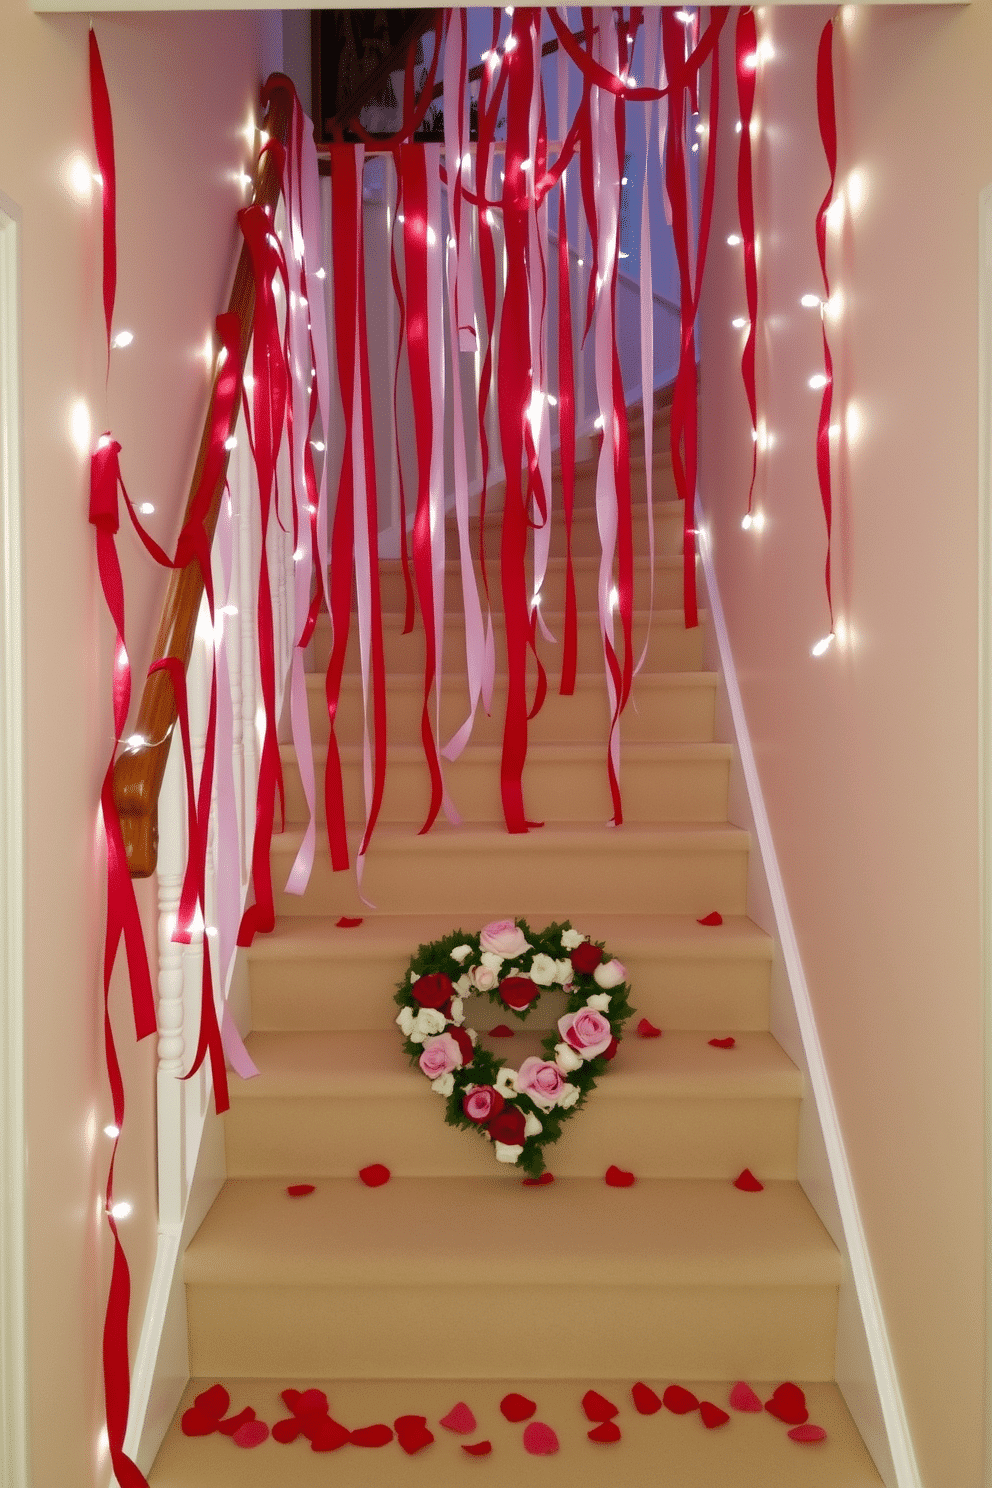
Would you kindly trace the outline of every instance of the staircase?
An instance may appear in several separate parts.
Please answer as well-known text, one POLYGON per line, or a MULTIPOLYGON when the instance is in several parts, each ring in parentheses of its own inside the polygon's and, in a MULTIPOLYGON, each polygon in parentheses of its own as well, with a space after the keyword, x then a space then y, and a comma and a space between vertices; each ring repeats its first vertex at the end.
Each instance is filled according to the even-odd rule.
MULTIPOLYGON (((446 780, 466 822, 417 836, 429 796, 419 739, 423 640, 403 635, 400 566, 384 564, 391 753, 383 814, 366 867, 367 911, 349 875, 332 875, 320 854, 305 898, 281 897, 276 932, 251 948, 252 1052, 261 1077, 234 1087, 226 1128, 228 1180, 185 1256, 192 1380, 149 1477, 153 1488, 398 1484, 628 1485, 632 1488, 877 1488, 880 1481, 833 1381, 840 1257, 795 1179, 802 1078, 768 1031, 770 941, 746 918, 747 834, 726 821, 730 747, 713 739, 716 676, 702 670, 702 631, 685 632, 681 615, 681 520, 666 454, 655 459, 658 549, 652 649, 623 722, 624 827, 612 829, 603 750, 608 723, 595 611, 596 568, 592 462, 580 469, 574 541, 581 624, 575 697, 550 696, 533 725, 525 783, 527 812, 547 826, 522 838, 504 832, 498 800, 502 694, 446 780), (442 1103, 403 1055, 391 995, 418 944, 507 915, 541 924, 566 917, 626 962, 636 1013, 608 1075, 547 1157, 556 1183, 528 1189, 477 1138, 444 1125, 442 1103), (287 1386, 324 1389, 334 1418, 352 1428, 423 1414, 437 1440, 417 1455, 349 1444, 331 1455, 271 1440, 242 1452, 224 1434, 185 1438, 178 1420, 196 1394, 218 1381, 269 1425, 288 1414, 278 1395, 287 1386), (781 1381, 798 1381, 827 1440, 802 1446, 772 1414, 731 1411, 727 1424, 707 1430, 699 1413, 638 1415, 629 1388, 640 1379, 660 1393, 673 1381, 727 1410, 731 1382, 749 1380, 764 1401, 781 1381), (557 1456, 530 1456, 498 1405, 508 1390, 526 1393, 561 1442, 557 1456), (619 1443, 590 1443, 580 1398, 592 1386, 618 1404, 619 1443), (437 1424, 459 1400, 471 1406, 478 1430, 460 1437, 437 1424), (393 1179, 372 1190, 356 1174, 369 1163, 386 1163, 393 1179), (620 1190, 602 1181, 611 1163, 634 1172, 637 1184, 620 1190), (764 1182, 763 1192, 739 1192, 731 1180, 747 1166, 764 1182), (639 1039, 633 1025, 642 1015, 665 1031, 662 1039, 639 1039), (473 1460, 460 1446, 487 1438, 493 1454, 473 1460), (715 909, 725 918, 718 928, 696 922, 715 909), (336 928, 340 915, 364 917, 358 928, 336 928), (287 1196, 294 1183, 314 1184, 308 1197, 287 1196), (733 1049, 711 1047, 710 1037, 732 1035, 733 1049)), ((464 690, 456 682, 460 581, 449 564, 443 737, 464 719, 464 690)), ((361 814, 360 681, 351 675, 342 702, 346 788, 352 821, 361 814)), ((287 751, 287 831, 273 843, 274 878, 284 883, 300 840, 304 796, 287 751)), ((560 635, 564 567, 558 548, 544 590, 545 620, 560 635)), ((310 696, 317 755, 327 744, 322 674, 313 673, 310 696)), ((515 1066, 540 1043, 529 1024, 498 1049, 515 1066)), ((637 602, 647 597, 647 558, 637 559, 637 602)), ((643 504, 638 506, 635 552, 647 554, 643 504)), ((468 1022, 490 1028, 500 1017, 488 1003, 468 1022)), ((329 631, 315 637, 315 666, 326 663, 329 631)), ((643 500, 643 459, 633 455, 633 481, 643 500)), ((662 413, 654 446, 668 451, 662 413)))

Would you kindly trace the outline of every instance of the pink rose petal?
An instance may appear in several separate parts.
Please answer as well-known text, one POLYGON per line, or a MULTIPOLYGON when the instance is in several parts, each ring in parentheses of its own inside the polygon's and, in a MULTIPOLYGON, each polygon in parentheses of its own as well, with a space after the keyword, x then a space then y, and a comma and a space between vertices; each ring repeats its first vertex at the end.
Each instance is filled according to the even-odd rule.
POLYGON ((269 1438, 270 1433, 268 1425, 263 1421, 256 1419, 251 1419, 240 1426, 230 1439, 240 1448, 252 1448, 256 1447, 269 1438))
POLYGON ((476 1429, 477 1422, 474 1414, 468 1405, 463 1402, 458 1402, 440 1421, 440 1425, 453 1432, 460 1434, 472 1434, 476 1429))
POLYGON ((825 1440, 827 1436, 825 1429, 812 1423, 799 1425, 788 1431, 787 1435, 791 1440, 801 1443, 810 1443, 825 1440))
POLYGON ((746 1382, 738 1381, 732 1386, 729 1397, 729 1403, 733 1409, 742 1412, 756 1413, 763 1410, 763 1404, 760 1398, 746 1382))
POLYGON ((532 1421, 526 1427, 523 1434, 523 1444, 526 1451, 533 1455, 553 1455, 559 1451, 559 1441, 557 1435, 551 1427, 542 1422, 532 1421))

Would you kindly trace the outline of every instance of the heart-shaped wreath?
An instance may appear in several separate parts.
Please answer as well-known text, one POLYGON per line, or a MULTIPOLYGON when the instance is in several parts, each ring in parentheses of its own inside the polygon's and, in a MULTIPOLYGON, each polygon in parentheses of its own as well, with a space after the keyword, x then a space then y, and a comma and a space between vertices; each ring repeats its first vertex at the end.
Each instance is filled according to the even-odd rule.
POLYGON ((478 935, 457 931, 417 949, 395 997, 407 1053, 446 1102, 447 1124, 480 1132, 491 1141, 498 1161, 516 1166, 535 1179, 544 1171, 544 1148, 559 1138, 564 1121, 581 1107, 614 1056, 630 1013, 625 967, 600 945, 565 923, 551 925, 538 934, 520 919, 491 922, 478 935), (566 1011, 542 1044, 544 1057, 530 1056, 513 1069, 479 1044, 479 1034, 464 1025, 464 998, 481 993, 522 1021, 531 1013, 544 989, 558 988, 566 994, 566 1011))

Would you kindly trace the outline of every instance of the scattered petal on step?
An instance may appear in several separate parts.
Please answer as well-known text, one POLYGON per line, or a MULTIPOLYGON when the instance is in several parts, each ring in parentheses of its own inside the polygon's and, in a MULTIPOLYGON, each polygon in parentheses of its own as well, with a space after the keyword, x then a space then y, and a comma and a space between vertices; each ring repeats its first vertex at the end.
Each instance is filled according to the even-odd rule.
POLYGON ((510 1038, 514 1037, 514 1030, 507 1025, 501 1023, 489 1030, 489 1036, 495 1038, 510 1038))
POLYGON ((746 1168, 733 1181, 733 1185, 738 1189, 745 1192, 758 1192, 763 1191, 764 1186, 755 1176, 750 1169, 746 1168))
POLYGON ((736 1039, 732 1036, 721 1038, 711 1038, 708 1042, 711 1046, 722 1049, 731 1049, 735 1047, 736 1039))
POLYGON ((770 1400, 765 1402, 765 1410, 786 1424, 794 1426, 804 1424, 808 1419, 809 1414, 804 1393, 801 1388, 791 1382, 785 1382, 776 1388, 770 1400))
POLYGON ((590 1389, 585 1394, 582 1399, 582 1406, 587 1418, 591 1421, 600 1422, 607 1421, 618 1414, 620 1408, 598 1392, 590 1389))
POLYGON ((355 928, 359 926, 363 923, 363 917, 352 917, 342 916, 336 922, 337 928, 355 928))
POLYGON ((307 1196, 315 1191, 315 1185, 311 1184, 295 1184, 287 1186, 287 1195, 295 1198, 307 1196))
POLYGON ((729 1397, 729 1403, 734 1410, 752 1413, 763 1411, 763 1404, 760 1398, 747 1382, 739 1381, 732 1386, 729 1397))
POLYGON ((394 1434, 392 1428, 384 1423, 378 1423, 350 1432, 350 1440, 353 1445, 371 1448, 383 1447, 391 1442, 394 1434))
POLYGON ((476 1429, 477 1422, 474 1414, 468 1405, 464 1402, 458 1402, 440 1421, 440 1425, 453 1432, 460 1434, 472 1434, 476 1429))
POLYGON ((588 1440, 600 1443, 615 1443, 621 1439, 621 1430, 614 1420, 605 1420, 595 1428, 587 1432, 588 1440))
POLYGON ((646 1018, 642 1018, 638 1023, 636 1027, 637 1034, 642 1038, 656 1038, 662 1036, 662 1030, 654 1025, 646 1018))
POLYGON ((634 1185, 636 1181, 635 1175, 631 1172, 621 1169, 615 1165, 611 1165, 605 1175, 605 1181, 608 1186, 619 1188, 626 1188, 634 1185))
POLYGON ((703 917, 697 919, 697 923, 706 926, 717 926, 722 925, 723 921, 722 913, 715 910, 703 917))
POLYGON ((533 1455, 553 1455, 559 1451, 559 1440, 553 1429, 545 1423, 537 1421, 531 1421, 525 1429, 523 1435, 523 1444, 526 1451, 533 1455))
POLYGON ((522 1180, 522 1186, 545 1186, 551 1184, 555 1181, 554 1176, 551 1172, 546 1170, 535 1178, 526 1178, 522 1180))
POLYGON ((271 1432, 273 1439, 282 1444, 289 1444, 296 1440, 303 1428, 303 1423, 299 1418, 291 1416, 283 1419, 274 1424, 271 1432))
POLYGON ((317 1413, 326 1415, 329 1408, 326 1393, 315 1386, 305 1391, 301 1392, 293 1388, 287 1388, 281 1392, 281 1397, 288 1408, 296 1416, 304 1416, 317 1413))
POLYGON ((233 1442, 240 1448, 253 1448, 267 1440, 270 1434, 268 1425, 263 1421, 253 1418, 239 1427, 232 1437, 233 1442))
POLYGON ((230 1405, 230 1397, 225 1387, 217 1383, 195 1397, 194 1404, 197 1409, 218 1421, 228 1412, 230 1405))
POLYGON ((217 1431, 218 1427, 218 1421, 216 1417, 207 1414, 195 1406, 188 1409, 183 1415, 181 1421, 181 1429, 184 1435, 192 1437, 206 1436, 217 1431))
POLYGON ((353 1439, 353 1435, 345 1427, 328 1416, 322 1417, 312 1416, 308 1420, 303 1430, 311 1442, 311 1450, 315 1452, 330 1452, 338 1450, 353 1439))
POLYGON ((367 1166, 360 1170, 359 1177, 366 1186, 376 1188, 385 1184, 390 1180, 391 1172, 384 1164, 376 1163, 367 1166))
POLYGON ((471 1444, 461 1444, 461 1450, 467 1454, 473 1456, 480 1457, 489 1455, 492 1450, 492 1445, 489 1439, 471 1444))
POLYGON ((652 1415, 661 1409, 663 1402, 654 1390, 642 1382, 636 1382, 632 1388, 631 1393, 634 1405, 638 1412, 643 1415, 652 1415))
POLYGON ((677 1384, 667 1386, 663 1396, 663 1405, 672 1412, 679 1415, 687 1414, 699 1408, 699 1402, 697 1398, 692 1392, 677 1384))
POLYGON ((704 1426, 708 1429, 715 1429, 726 1424, 731 1419, 728 1413, 710 1401, 702 1400, 699 1407, 701 1416, 704 1426))
POLYGON ((409 1455, 414 1455, 433 1443, 435 1439, 434 1435, 427 1426, 426 1417, 415 1415, 407 1415, 396 1418, 394 1427, 400 1447, 409 1455))
POLYGON ((242 1411, 219 1422, 218 1429, 222 1434, 233 1437, 240 1427, 255 1419, 256 1413, 252 1407, 245 1407, 242 1411))
POLYGON ((801 1443, 809 1443, 818 1442, 826 1439, 827 1433, 823 1427, 811 1423, 799 1425, 789 1430, 787 1434, 791 1440, 801 1443))
POLYGON ((504 1396, 500 1403, 500 1411, 509 1422, 518 1422, 529 1419, 536 1412, 537 1406, 535 1402, 519 1393, 512 1392, 504 1396))

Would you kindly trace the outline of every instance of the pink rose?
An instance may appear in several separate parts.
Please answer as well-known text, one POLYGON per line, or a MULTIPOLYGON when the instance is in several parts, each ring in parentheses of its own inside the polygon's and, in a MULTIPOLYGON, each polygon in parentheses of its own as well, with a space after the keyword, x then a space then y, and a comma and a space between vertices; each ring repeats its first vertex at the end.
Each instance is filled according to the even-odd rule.
POLYGON ((491 1086, 478 1086, 464 1097, 462 1107, 465 1114, 474 1122, 483 1123, 498 1115, 505 1105, 504 1098, 491 1086))
POLYGON ((492 922, 482 929, 480 939, 482 948, 507 959, 511 959, 520 955, 530 947, 522 931, 512 919, 492 922))
POLYGON ((489 968, 479 965, 469 968, 468 976, 472 987, 482 992, 489 992, 496 984, 498 974, 489 968))
POLYGON ((565 1014, 558 1022, 558 1029, 566 1043, 587 1060, 597 1057, 608 1050, 612 1040, 612 1030, 609 1021, 602 1013, 590 1008, 582 1008, 578 1012, 565 1014))
POLYGON ((452 1034, 447 1032, 425 1039, 419 1063, 421 1069, 428 1079, 433 1080, 461 1066, 463 1062, 462 1050, 458 1042, 452 1034))
POLYGON ((519 1092, 528 1095, 540 1109, 549 1110, 556 1104, 563 1088, 566 1083, 565 1076, 556 1064, 531 1055, 522 1062, 516 1077, 516 1085, 519 1092))

